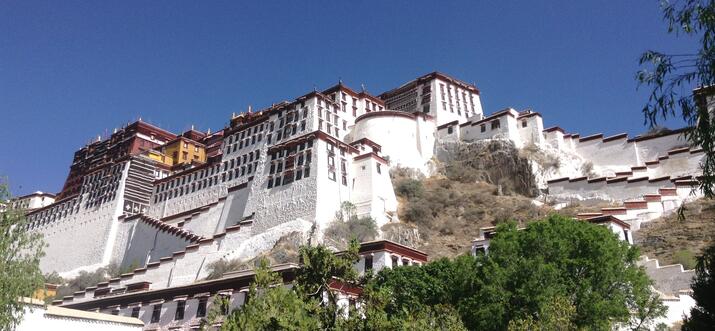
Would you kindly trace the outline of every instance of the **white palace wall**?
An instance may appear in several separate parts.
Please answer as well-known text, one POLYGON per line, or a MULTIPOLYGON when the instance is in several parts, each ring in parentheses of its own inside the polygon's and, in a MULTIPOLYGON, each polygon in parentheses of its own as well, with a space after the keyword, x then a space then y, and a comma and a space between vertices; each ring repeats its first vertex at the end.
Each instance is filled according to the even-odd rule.
POLYGON ((420 114, 416 115, 408 114, 403 112, 383 111, 384 112, 370 113, 359 117, 349 137, 350 141, 356 141, 366 137, 382 147, 382 154, 389 157, 391 167, 399 166, 418 169, 424 173, 429 175, 429 162, 434 155, 435 137, 436 128, 434 120, 429 117, 420 114))
POLYGON ((78 213, 73 213, 41 225, 33 230, 41 233, 47 246, 45 250, 45 255, 40 262, 40 268, 44 272, 58 271, 62 277, 69 277, 75 275, 81 270, 92 270, 119 261, 118 253, 114 248, 119 227, 119 217, 122 213, 124 191, 130 163, 130 161, 124 164, 116 195, 114 199, 86 209, 84 205, 80 204, 78 213))
POLYGON ((128 244, 123 251, 124 251, 122 267, 133 265, 138 266, 143 266, 150 262, 157 262, 161 257, 170 256, 174 252, 182 250, 192 242, 187 238, 183 238, 165 230, 162 230, 145 222, 141 221, 139 217, 123 222, 129 227, 128 231, 129 233, 128 244))
POLYGON ((629 142, 625 136, 613 140, 603 139, 603 135, 597 135, 590 139, 588 137, 582 138, 576 146, 574 152, 592 163, 594 167, 594 171, 599 174, 612 176, 617 172, 630 170, 631 166, 639 164, 638 161, 635 144, 629 142))
POLYGON ((371 217, 376 221, 378 228, 385 224, 392 222, 397 221, 397 202, 393 187, 388 172, 388 166, 378 159, 371 156, 354 161, 353 195, 351 199, 356 208, 356 213, 358 217, 363 217, 367 216, 371 217), (381 167, 380 174, 377 169, 378 164, 381 167))
POLYGON ((313 188, 316 192, 316 207, 314 219, 319 229, 325 230, 335 218, 336 213, 340 208, 342 203, 346 201, 352 201, 352 192, 350 188, 352 174, 347 174, 348 185, 341 184, 341 161, 345 160, 348 172, 352 172, 352 159, 355 155, 348 150, 345 151, 345 155, 341 155, 336 145, 333 152, 328 151, 329 146, 327 142, 320 140, 316 140, 315 145, 315 153, 316 157, 313 161, 316 165, 316 184, 313 188), (330 153, 334 155, 335 162, 334 166, 329 164, 329 157, 330 153), (331 177, 329 170, 331 167, 335 169, 335 176, 331 177))
POLYGON ((653 137, 643 138, 639 137, 628 139, 626 133, 604 138, 602 134, 597 134, 582 138, 578 135, 566 135, 559 129, 552 128, 545 131, 545 141, 555 148, 567 151, 571 151, 579 156, 585 161, 592 163, 596 172, 600 175, 607 176, 613 176, 616 172, 629 171, 631 167, 641 165, 667 155, 669 151, 689 146, 678 129, 672 133, 653 137))
MULTIPOLYGON (((312 166, 310 177, 295 181, 287 185, 283 185, 267 189, 268 170, 259 166, 259 174, 253 180, 251 184, 252 190, 248 197, 244 215, 253 215, 253 233, 258 234, 280 224, 300 218, 312 221, 316 217, 317 183, 317 166, 312 166)), ((319 158, 317 151, 320 147, 314 146, 312 154, 314 165, 319 158)))

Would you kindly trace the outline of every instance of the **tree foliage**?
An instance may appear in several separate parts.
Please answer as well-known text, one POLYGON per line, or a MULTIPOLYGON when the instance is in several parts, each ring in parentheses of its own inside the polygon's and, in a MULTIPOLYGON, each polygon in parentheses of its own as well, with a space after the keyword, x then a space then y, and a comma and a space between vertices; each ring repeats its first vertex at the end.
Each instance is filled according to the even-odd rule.
POLYGON ((607 330, 618 326, 640 331, 652 327, 653 321, 664 313, 664 306, 650 288, 651 282, 642 269, 636 265, 639 254, 637 249, 620 240, 606 227, 556 216, 552 216, 545 220, 532 223, 524 230, 517 230, 512 222, 498 227, 487 255, 465 255, 452 259, 438 259, 422 266, 405 266, 383 269, 376 275, 367 274, 362 280, 352 268, 359 258, 357 241, 353 241, 347 251, 336 254, 325 247, 302 247, 300 251, 302 267, 298 270, 292 287, 278 286, 282 280, 265 270, 265 264, 258 272, 247 303, 230 315, 224 329, 313 330, 578 330, 584 329, 607 330), (363 287, 363 291, 355 306, 343 307, 339 305, 337 293, 329 290, 335 282, 363 287))
POLYGON ((701 188, 706 196, 711 197, 715 196, 715 152, 713 148, 715 143, 715 118, 708 111, 706 95, 713 95, 709 87, 715 84, 715 2, 708 0, 683 0, 681 1, 662 1, 664 19, 668 25, 668 32, 699 38, 699 49, 689 54, 668 54, 651 50, 644 52, 639 61, 644 68, 638 72, 636 78, 640 86, 647 86, 650 90, 648 101, 642 110, 645 116, 645 122, 652 127, 657 126, 659 120, 680 115, 690 127, 683 134, 693 146, 701 146, 705 152, 702 164, 703 176, 701 180, 701 188), (691 90, 695 87, 706 87, 698 93, 691 90))
POLYGON ((466 327, 470 329, 487 330, 521 329, 536 325, 545 326, 559 324, 580 329, 609 329, 615 324, 636 325, 650 325, 654 318, 664 313, 664 307, 650 289, 650 280, 637 265, 638 250, 621 241, 605 227, 551 215, 547 220, 531 223, 526 230, 518 231, 512 223, 499 226, 487 255, 463 256, 453 260, 443 259, 432 262, 422 267, 404 267, 380 272, 368 286, 374 291, 385 291, 390 299, 384 307, 388 315, 397 314, 405 310, 414 311, 437 305, 450 305, 458 311, 466 327))
POLYGON ((256 270, 256 280, 251 286, 248 294, 250 301, 233 312, 226 320, 222 326, 223 330, 320 330, 320 322, 314 313, 319 309, 314 301, 305 301, 292 289, 282 286, 282 279, 268 268, 267 264, 264 259, 256 270))
POLYGON ((681 330, 686 331, 711 330, 715 324, 715 244, 713 244, 699 257, 695 271, 695 277, 692 284, 693 296, 696 302, 696 306, 691 311, 691 316, 685 320, 681 330))
POLYGON ((223 325, 223 330, 335 330, 341 322, 340 316, 344 316, 338 305, 336 294, 329 290, 332 282, 337 281, 349 284, 356 284, 358 277, 352 265, 359 260, 358 254, 359 244, 353 240, 350 244, 348 250, 337 255, 325 246, 302 246, 300 252, 302 267, 297 271, 296 278, 292 288, 281 286, 282 280, 279 276, 268 269, 267 263, 264 259, 256 272, 256 279, 249 291, 249 301, 231 314, 223 325))
POLYGON ((330 225, 325 231, 325 238, 333 242, 343 249, 351 240, 356 239, 360 242, 374 240, 378 235, 376 221, 370 217, 358 217, 356 213, 356 207, 351 203, 347 201, 341 204, 341 208, 336 212, 334 221, 330 225))
MULTIPOLYGON (((43 287, 43 277, 39 267, 40 259, 43 255, 44 243, 40 234, 28 231, 26 218, 23 210, 14 209, 11 204, 7 203, 6 210, 0 212, 0 329, 12 329, 21 322, 24 312, 24 305, 18 300, 22 297, 31 297, 35 290, 43 287)), ((0 204, 10 200, 10 194, 5 182, 0 182, 0 204)))

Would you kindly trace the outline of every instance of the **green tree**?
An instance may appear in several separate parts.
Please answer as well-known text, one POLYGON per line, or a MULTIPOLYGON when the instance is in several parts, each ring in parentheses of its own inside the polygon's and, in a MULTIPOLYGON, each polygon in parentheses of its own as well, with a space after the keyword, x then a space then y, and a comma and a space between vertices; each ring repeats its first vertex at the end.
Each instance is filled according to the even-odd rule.
POLYGON ((618 239, 608 228, 554 215, 545 220, 531 223, 525 230, 517 230, 513 222, 499 226, 487 255, 465 256, 453 260, 443 259, 432 262, 420 268, 406 267, 381 271, 368 285, 369 289, 386 293, 389 299, 384 307, 388 315, 408 311, 419 311, 425 307, 439 305, 450 305, 456 309, 467 328, 478 330, 506 330, 512 323, 512 328, 528 325, 548 326, 557 323, 579 329, 610 330, 616 323, 628 326, 646 326, 663 313, 663 306, 650 290, 651 281, 636 263, 639 256, 638 249, 618 239), (572 308, 573 312, 566 315, 556 315, 554 306, 572 308), (570 324, 560 323, 567 317, 570 324))
POLYGON ((328 228, 325 229, 325 239, 338 247, 343 248, 347 246, 351 240, 356 239, 360 242, 374 240, 378 234, 376 221, 370 217, 358 217, 356 207, 351 203, 346 201, 341 204, 340 209, 335 213, 335 218, 328 228))
POLYGON ((713 94, 712 87, 715 83, 715 2, 708 0, 683 0, 681 1, 661 1, 664 18, 668 25, 668 32, 699 39, 699 49, 689 54, 668 54, 650 50, 643 53, 640 59, 640 65, 644 67, 636 76, 639 86, 647 86, 650 90, 648 102, 642 109, 647 123, 652 127, 657 126, 658 120, 676 116, 683 118, 690 127, 683 133, 692 146, 701 146, 706 153, 701 164, 703 175, 701 182, 701 188, 706 196, 711 197, 715 196, 715 152, 713 148, 715 143, 715 118, 708 111, 706 96, 713 94), (705 87, 694 92, 692 87, 705 87))
POLYGON ((324 328, 334 328, 341 313, 337 304, 337 297, 335 292, 330 290, 330 284, 337 282, 354 286, 358 284, 358 275, 353 265, 359 261, 359 243, 353 239, 349 244, 347 250, 338 254, 333 252, 325 246, 304 246, 300 248, 301 266, 296 275, 295 289, 304 301, 317 304, 320 308, 317 312, 324 328))
POLYGON ((691 316, 685 320, 681 330, 686 331, 711 330, 715 324, 715 244, 713 244, 699 257, 695 271, 695 277, 692 284, 693 296, 696 302, 696 306, 691 309, 691 316))
POLYGON ((321 330, 319 321, 314 313, 319 309, 312 301, 305 301, 293 290, 284 286, 281 277, 268 268, 266 260, 262 260, 256 271, 256 278, 249 290, 249 302, 231 313, 222 325, 222 330, 321 330))
POLYGON ((360 308, 351 308, 347 319, 339 319, 337 326, 337 330, 448 330, 459 331, 466 330, 457 311, 450 305, 437 304, 433 306, 419 305, 412 307, 406 307, 398 311, 389 311, 388 305, 393 293, 384 289, 378 289, 367 287, 362 295, 360 308))
MULTIPOLYGON (((499 227, 495 239, 490 243, 489 254, 481 257, 476 273, 480 275, 476 299, 464 308, 477 309, 475 314, 467 316, 468 325, 486 329, 499 329, 513 319, 522 319, 531 316, 538 320, 538 312, 543 311, 554 297, 567 297, 576 310, 571 320, 578 328, 610 330, 614 323, 628 323, 641 305, 652 297, 649 278, 636 263, 639 256, 638 249, 620 240, 606 227, 552 215, 547 220, 531 223, 524 231, 518 231, 513 223, 499 227)), ((642 316, 643 324, 647 324, 662 313, 662 309, 652 309, 652 315, 642 316)))
POLYGON ((262 260, 256 271, 256 278, 249 291, 247 303, 230 314, 223 326, 223 330, 332 330, 344 325, 343 312, 338 307, 336 293, 330 290, 331 283, 338 282, 355 286, 358 282, 358 276, 353 266, 359 259, 359 244, 353 239, 346 251, 336 254, 325 246, 304 246, 300 248, 301 267, 296 273, 296 278, 291 289, 282 285, 282 279, 275 273, 269 271, 266 260, 262 260))
POLYGON ((24 211, 13 208, 9 201, 11 196, 6 183, 0 181, 0 204, 5 203, 6 210, 0 212, 0 330, 14 329, 22 320, 25 306, 18 299, 22 297, 31 297, 35 290, 43 287, 43 276, 39 267, 40 259, 43 255, 44 244, 40 234, 28 230, 28 223, 24 215, 24 211))
POLYGON ((532 331, 541 330, 566 331, 577 330, 576 326, 572 321, 574 315, 576 311, 575 306, 566 298, 558 295, 547 302, 539 313, 539 318, 537 321, 531 314, 524 319, 511 320, 508 325, 508 331, 532 331))

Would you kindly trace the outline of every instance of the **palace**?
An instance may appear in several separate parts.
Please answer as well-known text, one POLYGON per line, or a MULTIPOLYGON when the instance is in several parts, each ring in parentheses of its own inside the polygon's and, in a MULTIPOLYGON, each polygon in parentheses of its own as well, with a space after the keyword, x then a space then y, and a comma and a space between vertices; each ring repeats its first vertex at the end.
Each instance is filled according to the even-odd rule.
MULTIPOLYGON (((477 87, 435 71, 377 96, 339 84, 258 110, 231 116, 229 125, 215 133, 192 130, 176 134, 139 120, 115 131, 110 137, 93 142, 76 151, 62 192, 27 211, 31 230, 42 233, 48 246, 40 265, 44 272, 57 272, 64 278, 112 264, 140 267, 91 291, 67 298, 61 303, 74 307, 152 315, 127 304, 126 300, 160 302, 186 300, 171 289, 189 286, 206 278, 208 264, 223 259, 249 260, 272 248, 280 238, 293 233, 319 241, 344 201, 354 205, 358 217, 371 217, 380 226, 399 221, 397 201, 388 171, 397 167, 413 168, 429 177, 451 146, 494 140, 510 140, 517 149, 536 150, 540 156, 559 160, 555 168, 532 159, 532 168, 542 192, 541 201, 548 201, 558 208, 575 200, 602 199, 623 205, 578 217, 607 226, 629 243, 641 224, 656 218, 699 196, 689 194, 696 183, 703 150, 688 145, 678 130, 645 136, 628 137, 626 133, 608 137, 598 134, 582 137, 558 127, 544 128, 542 114, 529 110, 506 109, 484 116, 477 87), (124 301, 100 298, 120 293, 124 301), (149 292, 127 296, 136 289, 149 292)), ((486 250, 493 229, 483 229, 481 238, 476 238, 473 250, 486 250)), ((407 261, 426 262, 426 256, 400 245, 398 251, 411 254, 407 261)), ((238 275, 235 281, 243 285, 250 275, 238 275)), ((241 290, 234 287, 231 296, 239 295, 241 290)), ((291 266, 281 272, 289 276, 291 266)), ((393 242, 382 247, 398 247, 393 242)))

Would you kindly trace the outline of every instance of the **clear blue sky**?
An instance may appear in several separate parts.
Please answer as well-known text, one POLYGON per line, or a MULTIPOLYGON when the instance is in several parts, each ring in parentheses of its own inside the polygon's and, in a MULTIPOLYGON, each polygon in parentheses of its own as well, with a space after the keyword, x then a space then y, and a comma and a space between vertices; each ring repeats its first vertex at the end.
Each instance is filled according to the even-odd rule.
POLYGON ((431 71, 441 71, 478 85, 486 114, 511 106, 519 110, 529 107, 543 114, 546 126, 558 125, 570 132, 615 134, 621 132, 638 133, 645 130, 640 110, 646 100, 644 91, 636 91, 635 75, 639 54, 647 49, 681 52, 693 50, 696 42, 667 35, 657 0, 599 1, 267 1, 233 1, 219 2, 191 1, 85 1, 0 1, 0 137, 5 149, 0 155, 0 175, 10 177, 11 189, 18 195, 37 190, 55 192, 61 189, 74 151, 91 139, 139 117, 177 133, 193 124, 199 129, 221 129, 232 113, 245 110, 247 106, 262 107, 334 84, 340 79, 357 89, 363 82, 374 95, 431 71))

